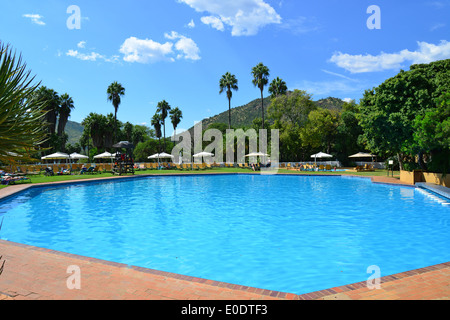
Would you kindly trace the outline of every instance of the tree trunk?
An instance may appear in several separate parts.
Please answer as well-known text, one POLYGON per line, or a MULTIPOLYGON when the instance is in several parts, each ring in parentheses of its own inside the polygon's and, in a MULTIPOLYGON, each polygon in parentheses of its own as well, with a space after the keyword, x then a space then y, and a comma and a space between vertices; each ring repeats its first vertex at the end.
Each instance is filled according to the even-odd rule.
POLYGON ((403 170, 403 164, 402 155, 401 153, 397 153, 397 154, 399 165, 400 170, 403 170))
POLYGON ((117 124, 117 108, 115 108, 115 114, 114 129, 113 140, 113 144, 117 143, 115 142, 116 140, 117 124))
POLYGON ((166 144, 165 129, 165 121, 163 121, 163 123, 164 129, 163 127, 164 133, 164 152, 166 152, 166 144))
POLYGON ((229 102, 229 110, 228 117, 229 119, 228 118, 229 125, 229 129, 231 129, 231 100, 229 99, 228 98, 229 102))
POLYGON ((424 161, 424 155, 422 151, 421 150, 418 154, 418 163, 421 169, 425 171, 427 171, 427 166, 425 162, 424 161))
POLYGON ((262 117, 262 128, 264 131, 264 112, 263 97, 263 89, 261 89, 261 101, 262 117))

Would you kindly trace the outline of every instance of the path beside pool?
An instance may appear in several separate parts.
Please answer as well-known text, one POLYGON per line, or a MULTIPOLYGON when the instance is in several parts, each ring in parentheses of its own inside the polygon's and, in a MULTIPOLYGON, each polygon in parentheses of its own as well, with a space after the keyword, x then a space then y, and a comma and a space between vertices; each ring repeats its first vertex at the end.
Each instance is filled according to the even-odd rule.
POLYGON ((372 300, 419 299, 428 300, 437 299, 446 300, 450 299, 450 262, 389 276, 381 277, 380 289, 369 289, 365 282, 356 283, 301 295, 254 288, 180 275, 89 258, 0 240, 0 251, 5 262, 3 273, 0 277, 0 300, 274 300, 372 300), (67 272, 72 265, 80 268, 80 289, 69 289, 67 284, 73 274, 67 272))
MULTIPOLYGON (((381 277, 380 289, 369 289, 365 281, 315 292, 300 295, 261 289, 197 278, 116 263, 0 240, 0 267, 5 260, 3 272, 0 276, 0 300, 273 300, 378 300, 415 299, 430 300, 435 299, 446 300, 450 299, 450 262, 398 274, 381 277), (69 289, 67 282, 73 274, 67 272, 70 266, 79 266, 81 283, 81 289, 69 289)), ((0 190, 0 199, 33 186, 29 184, 13 186, 0 190)), ((383 177, 372 177, 373 183, 390 183, 401 184, 398 179, 383 177)))

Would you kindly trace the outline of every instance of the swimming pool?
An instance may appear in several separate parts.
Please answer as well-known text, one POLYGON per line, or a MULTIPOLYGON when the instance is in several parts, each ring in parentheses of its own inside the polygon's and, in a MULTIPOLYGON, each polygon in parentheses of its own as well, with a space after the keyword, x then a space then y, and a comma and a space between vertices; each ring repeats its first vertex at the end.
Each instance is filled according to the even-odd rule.
POLYGON ((343 177, 274 175, 196 175, 182 176, 137 178, 120 181, 80 183, 56 187, 34 188, 0 202, 0 214, 4 219, 0 237, 10 241, 132 265, 259 288, 300 294, 366 280, 372 275, 367 273, 368 266, 377 265, 383 276, 450 261, 449 239, 450 209, 414 188, 371 183, 369 179, 343 177))

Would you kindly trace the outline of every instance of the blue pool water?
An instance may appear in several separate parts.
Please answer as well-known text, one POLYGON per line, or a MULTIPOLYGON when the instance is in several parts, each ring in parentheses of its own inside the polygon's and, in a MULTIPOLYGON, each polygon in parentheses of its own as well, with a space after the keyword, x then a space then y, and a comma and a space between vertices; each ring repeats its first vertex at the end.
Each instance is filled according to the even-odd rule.
POLYGON ((367 280, 371 275, 366 269, 373 265, 379 266, 382 276, 450 261, 450 208, 414 188, 371 183, 368 179, 357 178, 314 176, 210 175, 137 178, 119 182, 90 183, 30 189, 0 203, 0 218, 4 217, 0 238, 15 242, 133 265, 231 283, 299 294, 367 280))

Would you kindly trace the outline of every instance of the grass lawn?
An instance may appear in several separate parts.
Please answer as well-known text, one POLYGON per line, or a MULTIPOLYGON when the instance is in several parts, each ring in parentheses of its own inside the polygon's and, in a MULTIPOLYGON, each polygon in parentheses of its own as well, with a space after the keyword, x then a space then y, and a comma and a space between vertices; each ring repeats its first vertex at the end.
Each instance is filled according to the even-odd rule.
MULTIPOLYGON (((239 168, 214 168, 214 169, 181 171, 179 170, 141 170, 135 171, 135 176, 154 174, 194 174, 217 173, 253 173, 252 170, 239 168)), ((85 174, 81 175, 77 174, 73 175, 59 175, 48 177, 43 175, 35 176, 29 176, 31 179, 31 183, 42 183, 66 181, 79 180, 110 177, 115 176, 110 173, 103 173, 99 174, 85 174)), ((335 172, 334 171, 328 172, 302 172, 284 169, 279 169, 277 173, 284 174, 300 174, 319 175, 323 174, 334 175, 347 175, 370 176, 387 176, 387 170, 377 170, 373 172, 345 172, 341 171, 335 172)), ((394 178, 399 178, 399 172, 394 170, 394 178)), ((18 184, 27 184, 30 182, 26 181, 17 183, 18 184)), ((4 185, 0 185, 0 189, 8 187, 4 185)), ((391 172, 389 172, 389 177, 391 177, 391 172)))

